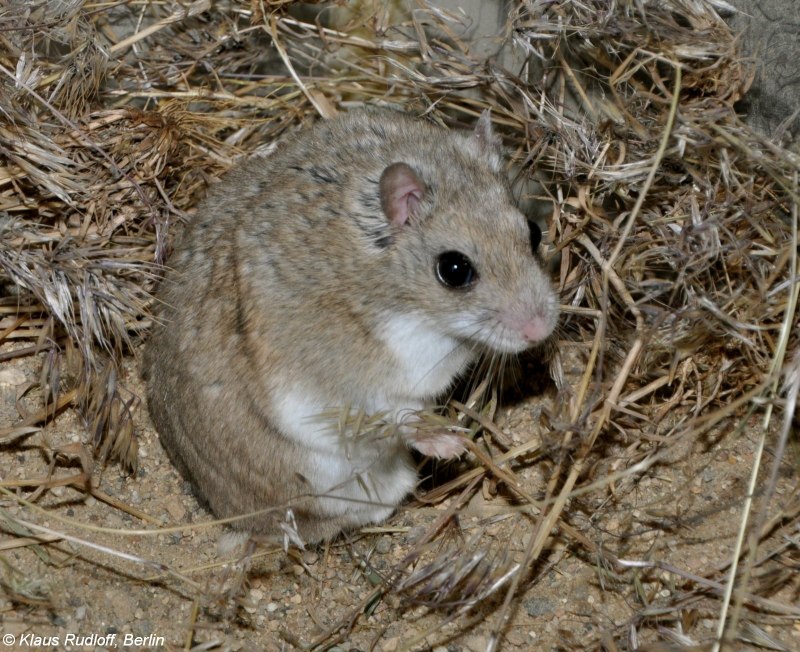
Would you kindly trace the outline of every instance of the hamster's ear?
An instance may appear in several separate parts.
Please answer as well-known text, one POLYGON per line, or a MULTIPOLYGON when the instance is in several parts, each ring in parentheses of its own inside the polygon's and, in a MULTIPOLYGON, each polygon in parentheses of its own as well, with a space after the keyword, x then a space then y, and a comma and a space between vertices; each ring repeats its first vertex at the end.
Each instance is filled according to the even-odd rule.
POLYGON ((400 226, 404 225, 417 211, 426 191, 425 185, 412 168, 407 163, 397 162, 386 167, 381 176, 379 184, 380 200, 383 211, 391 223, 400 226))
POLYGON ((502 141, 494 132, 491 121, 490 110, 486 109, 482 113, 477 123, 472 135, 472 139, 477 145, 478 149, 485 158, 487 158, 490 165, 495 171, 500 171, 502 166, 502 141))

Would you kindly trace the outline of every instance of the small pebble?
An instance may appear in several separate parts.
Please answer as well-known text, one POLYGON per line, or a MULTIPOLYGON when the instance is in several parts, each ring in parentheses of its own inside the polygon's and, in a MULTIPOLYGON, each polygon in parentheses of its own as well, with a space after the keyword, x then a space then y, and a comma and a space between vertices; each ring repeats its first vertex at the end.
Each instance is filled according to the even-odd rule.
POLYGON ((523 605, 528 615, 532 617, 541 616, 552 612, 555 610, 555 606, 552 601, 546 598, 532 598, 525 601, 523 605))
POLYGON ((380 554, 387 554, 391 551, 393 547, 391 538, 387 536, 382 536, 377 542, 375 547, 376 551, 380 554))
POLYGON ((18 369, 12 367, 10 368, 0 370, 0 385, 16 386, 24 383, 26 379, 24 373, 18 369))

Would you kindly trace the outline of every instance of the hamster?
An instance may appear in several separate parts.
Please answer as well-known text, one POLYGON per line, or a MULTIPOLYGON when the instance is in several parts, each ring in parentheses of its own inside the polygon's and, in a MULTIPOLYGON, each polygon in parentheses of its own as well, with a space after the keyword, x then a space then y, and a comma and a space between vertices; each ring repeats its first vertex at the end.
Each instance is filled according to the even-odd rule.
POLYGON ((252 157, 228 173, 211 191, 175 248, 159 293, 157 319, 143 358, 149 410, 165 448, 199 495, 219 518, 261 511, 232 525, 253 534, 280 535, 288 525, 306 544, 332 538, 343 530, 384 521, 415 486, 417 478, 409 447, 435 457, 456 457, 464 448, 459 435, 424 435, 413 428, 413 412, 436 403, 478 356, 516 354, 550 336, 558 319, 558 301, 534 253, 541 233, 515 207, 503 166, 500 143, 485 112, 473 132, 455 132, 391 110, 367 109, 352 111, 293 134, 268 157, 252 157), (384 415, 400 425, 391 436, 354 438, 343 436, 335 419, 320 416, 343 408, 384 415))

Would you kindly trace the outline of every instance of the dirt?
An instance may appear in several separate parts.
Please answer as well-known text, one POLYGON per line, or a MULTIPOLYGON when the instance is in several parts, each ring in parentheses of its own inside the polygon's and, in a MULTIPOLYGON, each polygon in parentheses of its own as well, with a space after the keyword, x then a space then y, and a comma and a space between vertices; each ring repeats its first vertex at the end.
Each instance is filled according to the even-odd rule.
MULTIPOLYGON (((403 591, 375 594, 383 579, 403 565, 417 573, 435 559, 444 570, 482 552, 494 578, 522 560, 535 523, 499 481, 484 477, 459 515, 412 564, 404 560, 434 521, 452 507, 461 489, 433 504, 411 501, 382 528, 340 539, 329 546, 304 550, 238 546, 195 500, 190 487, 172 467, 143 408, 136 411, 139 471, 128 476, 115 464, 93 468, 94 484, 104 501, 68 485, 37 492, 15 486, 16 480, 77 475, 82 470, 76 458, 51 464, 53 451, 88 449, 86 432, 76 412, 68 411, 38 433, 0 448, 0 483, 33 505, 27 506, 4 494, 0 500, 0 616, 1 650, 167 650, 184 649, 281 651, 317 643, 341 651, 431 649, 437 652, 481 652, 491 645, 507 583, 471 605, 470 587, 429 579, 403 591), (24 522, 40 526, 39 537, 51 532, 58 540, 39 545, 24 537, 35 534, 24 522), (454 560, 443 563, 447 550, 461 551, 454 560), (234 549, 221 553, 220 540, 234 549)), ((738 430, 719 431, 707 439, 675 443, 658 465, 572 499, 563 513, 568 523, 592 545, 583 545, 573 536, 558 529, 543 557, 523 572, 508 624, 501 629, 500 650, 539 650, 597 648, 604 636, 626 650, 657 641, 708 644, 714 638, 721 606, 711 583, 689 580, 692 575, 724 582, 756 449, 761 415, 754 414, 738 430), (655 562, 660 567, 625 570, 605 564, 592 546, 632 562, 655 562)), ((556 400, 552 386, 500 413, 498 420, 514 444, 535 441, 551 453, 530 457, 513 467, 525 489, 539 499, 553 471, 558 442, 550 441, 540 414, 556 400)), ((619 428, 619 434, 599 443, 583 485, 624 469, 633 453, 656 445, 657 428, 619 428)), ((21 411, 39 408, 35 390, 16 402, 20 390, 37 379, 37 360, 29 357, 0 363, 0 424, 16 422, 21 411)), ((784 605, 797 605, 800 588, 790 573, 792 558, 779 552, 772 566, 760 566, 750 589, 784 605)), ((800 650, 800 623, 747 610, 744 617, 786 650, 800 650)), ((424 487, 431 490, 477 465, 469 456, 454 467, 439 467, 424 487)), ((797 485, 796 470, 784 465, 773 510, 790 502, 797 485)), ((134 394, 144 395, 134 358, 125 361, 123 382, 134 394)), ((778 548, 783 541, 769 541, 762 553, 778 548)), ((488 585, 475 581, 473 596, 488 585)), ((750 649, 741 640, 734 649, 750 649)))

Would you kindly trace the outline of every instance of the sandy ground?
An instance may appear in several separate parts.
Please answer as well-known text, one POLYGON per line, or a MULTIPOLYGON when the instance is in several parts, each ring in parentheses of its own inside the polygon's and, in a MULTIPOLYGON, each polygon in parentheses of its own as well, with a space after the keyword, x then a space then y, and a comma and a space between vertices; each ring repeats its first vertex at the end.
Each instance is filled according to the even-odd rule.
MULTIPOLYGON (((223 531, 198 504, 162 449, 143 408, 136 413, 140 468, 134 476, 125 476, 115 464, 93 470, 96 488, 110 498, 99 500, 69 486, 33 493, 28 489, 12 489, 36 507, 21 506, 5 495, 0 501, 1 514, 73 537, 38 546, 24 536, 33 532, 3 518, 0 535, 0 626, 3 650, 153 649, 288 650, 324 641, 340 651, 432 649, 438 652, 476 652, 486 650, 505 594, 502 589, 460 612, 458 589, 435 597, 426 584, 370 599, 382 579, 402 562, 431 523, 459 496, 458 490, 437 504, 410 503, 380 531, 354 534, 327 547, 289 552, 260 545, 243 561, 240 548, 223 554, 217 546, 223 531), (432 607, 424 601, 445 603, 455 598, 455 604, 432 607)), ((719 431, 705 439, 669 447, 669 456, 640 476, 617 482, 613 492, 599 489, 572 500, 564 512, 569 524, 590 542, 623 559, 659 562, 662 568, 614 573, 571 536, 556 535, 542 560, 524 572, 508 625, 502 629, 501 649, 542 650, 596 648, 604 633, 628 649, 657 640, 656 626, 664 626, 663 640, 711 641, 721 605, 711 588, 687 581, 688 573, 719 580, 730 556, 753 458, 759 414, 737 431, 719 431)), ((520 561, 535 521, 516 510, 502 485, 487 477, 479 484, 457 519, 413 568, 419 572, 425 563, 452 550, 484 551, 496 574, 520 561)), ((68 411, 41 432, 0 449, 0 478, 8 488, 17 480, 48 476, 52 452, 88 440, 78 415, 68 411)), ((35 391, 15 403, 20 389, 37 378, 36 360, 25 358, 0 364, 0 424, 17 420, 19 410, 38 408, 35 391)), ((514 443, 532 441, 553 448, 539 417, 556 393, 549 387, 542 396, 525 398, 497 419, 514 443)), ((633 450, 646 450, 655 441, 619 422, 620 434, 599 444, 588 482, 622 469, 633 450)), ((748 611, 744 616, 785 650, 800 650, 800 623, 748 611)), ((551 456, 533 456, 513 467, 529 493, 540 496, 553 468, 551 456)), ((779 582, 773 591, 761 590, 761 596, 785 604, 798 604, 797 578, 779 582)), ((424 489, 439 486, 476 464, 469 456, 456 466, 438 468, 424 489)), ((759 586, 769 586, 762 576, 791 572, 791 559, 777 556, 774 564, 758 568, 759 586)), ((788 504, 798 478, 787 466, 780 479, 778 499, 788 504)), ((133 391, 143 396, 135 360, 128 359, 122 380, 133 391)), ((81 470, 77 462, 59 462, 52 469, 53 477, 67 477, 81 470)), ((762 548, 764 553, 780 546, 777 540, 762 548)))

